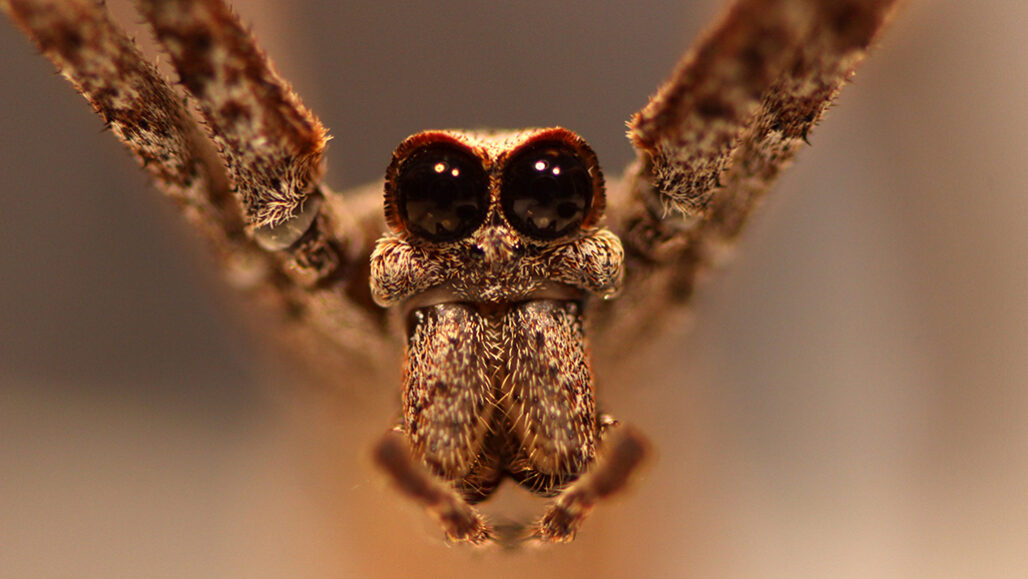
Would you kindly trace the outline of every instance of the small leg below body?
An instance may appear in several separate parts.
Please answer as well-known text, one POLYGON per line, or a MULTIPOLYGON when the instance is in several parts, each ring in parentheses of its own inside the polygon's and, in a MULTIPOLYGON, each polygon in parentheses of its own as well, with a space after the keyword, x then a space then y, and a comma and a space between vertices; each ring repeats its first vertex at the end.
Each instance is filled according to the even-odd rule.
POLYGON ((374 449, 374 461, 386 473, 398 490, 422 506, 441 526, 449 541, 477 545, 497 543, 507 547, 515 547, 526 541, 547 543, 570 542, 597 503, 624 489, 646 455, 649 444, 641 434, 604 416, 600 422, 606 422, 598 459, 588 471, 558 494, 538 521, 530 526, 515 525, 511 528, 495 528, 449 483, 432 473, 411 455, 409 443, 404 434, 397 430, 389 431, 374 449))
POLYGON ((569 542, 573 540, 578 530, 596 504, 623 489, 644 458, 647 453, 648 443, 642 435, 630 427, 618 424, 605 417, 610 423, 599 451, 600 456, 592 468, 559 494, 532 530, 532 538, 542 542, 569 542))
POLYGON ((401 432, 390 430, 374 449, 374 461, 385 472, 400 491, 425 508, 439 523, 450 541, 480 545, 492 542, 496 533, 477 510, 441 479, 435 476, 411 457, 409 443, 401 432))

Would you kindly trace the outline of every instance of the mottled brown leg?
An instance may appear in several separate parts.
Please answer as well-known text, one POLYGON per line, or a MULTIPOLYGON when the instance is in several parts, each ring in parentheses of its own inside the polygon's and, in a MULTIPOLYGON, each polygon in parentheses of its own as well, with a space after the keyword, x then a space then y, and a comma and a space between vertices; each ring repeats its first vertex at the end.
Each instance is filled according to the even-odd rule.
POLYGON ((92 106, 108 128, 134 155, 159 186, 206 236, 217 244, 241 251, 250 242, 241 236, 243 221, 228 192, 228 179, 211 146, 187 111, 182 99, 146 60, 128 36, 113 23, 102 4, 91 0, 0 0, 0 6, 54 64, 58 70, 92 106))
POLYGON ((180 79, 195 101, 171 86, 109 16, 103 2, 95 0, 0 0, 0 6, 92 105, 110 131, 122 141, 208 242, 230 285, 246 292, 285 323, 274 330, 284 346, 319 360, 319 369, 340 362, 337 349, 324 347, 324 337, 349 351, 377 351, 385 332, 380 309, 372 303, 367 285, 366 266, 372 245, 381 232, 380 188, 344 201, 329 194, 318 181, 322 171, 321 154, 326 136, 323 128, 279 77, 233 13, 219 0, 140 0, 139 5, 173 58, 180 79), (190 111, 197 104, 205 116, 201 127, 190 111))
POLYGON ((568 487, 555 499, 532 531, 533 537, 544 542, 569 542, 573 540, 579 528, 597 503, 623 489, 647 453, 648 443, 642 435, 629 427, 612 423, 600 447, 598 460, 589 471, 568 487))
POLYGON ((687 53, 653 99, 631 118, 629 136, 639 152, 639 161, 628 170, 624 188, 608 198, 617 221, 612 228, 622 239, 626 254, 625 290, 620 301, 641 303, 642 309, 630 309, 632 316, 617 333, 628 343, 632 325, 652 332, 651 324, 667 317, 667 303, 687 303, 699 273, 725 253, 723 246, 736 240, 751 211, 795 155, 865 55, 894 10, 897 0, 739 0, 687 53))
POLYGON ((321 177, 323 170, 322 155, 328 134, 316 117, 305 108, 298 97, 276 73, 265 55, 226 4, 220 0, 140 0, 137 5, 171 58, 182 84, 195 97, 210 136, 217 146, 232 176, 249 222, 257 227, 280 225, 301 214, 321 177))
POLYGON ((439 522, 449 540, 481 545, 493 540, 494 531, 478 511, 464 500, 454 489, 416 462, 410 454, 409 446, 402 433, 390 430, 374 449, 374 458, 377 465, 385 472, 400 491, 424 507, 427 512, 439 522))

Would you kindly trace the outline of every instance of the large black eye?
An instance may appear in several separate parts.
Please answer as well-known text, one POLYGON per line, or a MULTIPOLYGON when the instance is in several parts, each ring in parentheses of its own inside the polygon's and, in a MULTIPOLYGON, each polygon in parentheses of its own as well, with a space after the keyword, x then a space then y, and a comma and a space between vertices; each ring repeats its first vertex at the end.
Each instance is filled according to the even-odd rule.
POLYGON ((396 180, 396 196, 401 216, 410 232, 431 241, 442 242, 464 238, 476 229, 484 220, 488 206, 488 178, 478 159, 466 152, 450 146, 435 145, 416 152, 400 166, 396 180))
POLYGON ((501 197, 504 214, 513 227, 528 236, 543 240, 557 239, 574 231, 582 222, 589 211, 593 196, 593 181, 585 164, 577 154, 561 143, 540 143, 517 153, 508 163, 504 171, 501 197))

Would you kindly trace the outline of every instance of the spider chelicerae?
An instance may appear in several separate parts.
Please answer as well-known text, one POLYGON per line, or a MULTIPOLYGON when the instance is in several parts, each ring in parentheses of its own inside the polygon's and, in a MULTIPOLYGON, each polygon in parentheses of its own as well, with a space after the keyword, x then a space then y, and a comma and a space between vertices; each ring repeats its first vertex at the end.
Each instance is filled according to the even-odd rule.
POLYGON ((604 177, 593 152, 578 135, 560 128, 495 131, 429 131, 412 136, 399 145, 386 173, 384 213, 381 185, 335 195, 322 184, 325 130, 279 77, 231 12, 219 1, 141 1, 140 10, 169 56, 198 119, 94 1, 4 1, 2 6, 69 78, 212 245, 233 283, 281 315, 296 336, 335 348, 366 351, 387 348, 397 331, 407 339, 401 420, 376 449, 376 459, 403 492, 425 505, 452 540, 485 543, 500 535, 473 507, 507 477, 553 500, 525 536, 544 541, 570 541, 595 502, 621 488, 646 451, 642 436, 597 409, 587 341, 631 343, 666 316, 667 305, 687 302, 696 278, 739 233, 752 208, 799 148, 875 37, 893 2, 746 1, 735 4, 675 69, 670 79, 630 123, 629 135, 640 157, 620 178, 604 177))

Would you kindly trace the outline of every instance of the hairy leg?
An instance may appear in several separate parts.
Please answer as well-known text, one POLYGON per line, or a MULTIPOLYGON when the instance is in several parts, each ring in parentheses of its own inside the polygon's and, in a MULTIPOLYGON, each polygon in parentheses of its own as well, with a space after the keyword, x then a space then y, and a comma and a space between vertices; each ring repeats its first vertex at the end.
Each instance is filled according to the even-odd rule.
POLYGON ((91 105, 111 132, 122 141, 165 193, 174 200, 188 218, 215 243, 246 246, 250 242, 240 235, 245 224, 231 197, 228 177, 215 152, 187 110, 182 98, 159 74, 121 29, 114 24, 101 4, 92 0, 0 0, 0 6, 91 105))
POLYGON ((466 501, 448 484, 428 471, 411 456, 408 443, 402 432, 394 430, 387 433, 374 449, 374 459, 378 467, 384 471, 400 491, 419 504, 440 524, 449 540, 480 545, 492 541, 495 534, 491 526, 487 524, 480 513, 466 501))
POLYGON ((648 443, 642 435, 629 427, 621 425, 604 415, 600 420, 608 426, 602 440, 597 459, 592 468, 558 495, 532 530, 532 537, 544 542, 569 542, 573 540, 578 530, 596 504, 624 488, 647 454, 648 443))
POLYGON ((271 63, 222 0, 139 0, 138 6, 171 56, 184 91, 168 83, 109 16, 103 3, 93 0, 0 0, 0 6, 90 103, 114 135, 119 138, 207 241, 228 282, 283 322, 269 333, 290 351, 318 360, 319 371, 353 360, 343 352, 381 351, 388 338, 382 312, 372 301, 367 284, 367 264, 374 241, 382 231, 380 193, 335 197, 320 183, 325 131, 273 69, 271 63), (198 108, 203 119, 194 118, 191 104, 198 108))
POLYGON ((612 227, 624 243, 626 258, 625 288, 617 312, 601 312, 601 323, 617 327, 612 333, 623 341, 653 332, 653 324, 667 317, 667 306, 688 302, 699 274, 720 259, 726 246, 737 238, 752 210, 801 147, 870 48, 899 0, 738 0, 682 59, 669 79, 629 123, 629 134, 640 158, 628 171, 620 187, 611 191, 610 202, 617 220, 612 227))

